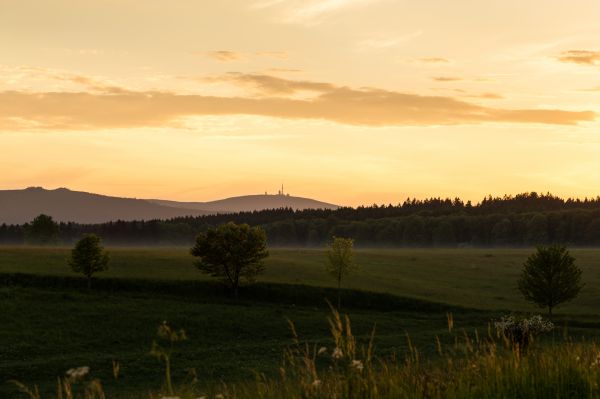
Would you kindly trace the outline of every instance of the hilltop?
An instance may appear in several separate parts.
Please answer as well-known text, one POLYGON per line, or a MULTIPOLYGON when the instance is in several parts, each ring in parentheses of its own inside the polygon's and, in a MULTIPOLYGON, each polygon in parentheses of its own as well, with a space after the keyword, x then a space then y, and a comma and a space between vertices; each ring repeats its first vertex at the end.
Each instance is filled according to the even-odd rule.
POLYGON ((147 200, 153 203, 166 206, 178 208, 201 210, 213 213, 228 213, 257 211, 269 209, 290 208, 295 210, 314 209, 336 209, 340 206, 312 199, 279 194, 273 195, 264 194, 262 195, 249 195, 233 197, 209 202, 181 202, 161 200, 147 200))
POLYGON ((74 191, 64 188, 50 190, 39 187, 30 187, 22 190, 0 190, 0 224, 22 224, 28 222, 41 213, 49 215, 59 222, 74 222, 82 224, 93 224, 119 220, 125 221, 163 219, 163 220, 186 216, 198 216, 221 213, 231 213, 288 207, 295 209, 337 209, 338 206, 310 199, 285 195, 252 195, 229 198, 210 202, 179 202, 166 200, 127 198, 108 196, 93 193, 74 191))

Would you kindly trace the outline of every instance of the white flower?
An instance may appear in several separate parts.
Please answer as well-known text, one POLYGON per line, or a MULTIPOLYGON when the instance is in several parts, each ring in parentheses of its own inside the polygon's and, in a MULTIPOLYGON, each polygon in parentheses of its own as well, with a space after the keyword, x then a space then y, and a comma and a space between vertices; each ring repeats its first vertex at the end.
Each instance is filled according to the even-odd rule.
POLYGON ((361 371, 363 370, 364 366, 362 362, 363 361, 357 360, 352 360, 351 366, 356 369, 356 370, 361 371))
POLYGON ((327 348, 326 347, 323 347, 319 348, 319 349, 317 353, 317 355, 320 355, 326 352, 327 352, 327 348))
POLYGON ((336 347, 333 352, 332 354, 332 358, 338 360, 336 359, 341 359, 343 357, 343 353, 341 349, 336 347))
POLYGON ((87 365, 82 367, 72 368, 68 370, 67 369, 66 375, 71 378, 76 380, 82 378, 89 373, 90 369, 87 365))

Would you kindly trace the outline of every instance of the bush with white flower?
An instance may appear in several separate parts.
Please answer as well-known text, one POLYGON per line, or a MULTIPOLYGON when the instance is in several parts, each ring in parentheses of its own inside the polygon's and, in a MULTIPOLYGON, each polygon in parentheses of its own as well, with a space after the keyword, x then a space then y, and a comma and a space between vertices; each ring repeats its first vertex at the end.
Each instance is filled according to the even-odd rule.
POLYGON ((513 345, 517 345, 521 351, 526 351, 530 341, 533 337, 553 330, 554 324, 550 321, 543 319, 541 315, 536 315, 529 318, 517 318, 511 315, 503 316, 500 320, 495 322, 494 325, 498 334, 510 341, 513 345))

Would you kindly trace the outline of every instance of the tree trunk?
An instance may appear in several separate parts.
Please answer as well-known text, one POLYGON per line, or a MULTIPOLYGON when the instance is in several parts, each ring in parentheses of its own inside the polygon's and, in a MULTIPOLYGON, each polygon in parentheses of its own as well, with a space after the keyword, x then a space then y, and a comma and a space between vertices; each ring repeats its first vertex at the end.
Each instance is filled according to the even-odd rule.
POLYGON ((552 317, 552 306, 548 306, 548 312, 549 318, 551 321, 552 317))
POLYGON ((88 277, 87 275, 87 286, 88 290, 91 290, 92 280, 92 278, 90 274, 88 277))
POLYGON ((238 284, 234 284, 234 296, 237 301, 238 298, 238 284))

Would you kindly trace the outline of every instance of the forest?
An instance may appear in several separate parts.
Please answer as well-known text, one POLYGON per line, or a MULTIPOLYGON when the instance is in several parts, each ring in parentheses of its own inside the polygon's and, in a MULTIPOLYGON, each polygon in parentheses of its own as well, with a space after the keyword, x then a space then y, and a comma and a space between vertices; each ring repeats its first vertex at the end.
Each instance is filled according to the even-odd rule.
MULTIPOLYGON (((97 233, 108 245, 190 245, 197 234, 217 225, 230 221, 264 227, 271 246, 322 246, 334 236, 354 238, 358 247, 464 247, 479 246, 514 247, 553 243, 562 243, 577 246, 600 246, 600 197, 589 199, 564 199, 551 195, 532 192, 514 196, 488 197, 476 204, 455 198, 408 199, 399 204, 362 206, 355 208, 346 207, 335 210, 306 210, 280 209, 145 221, 117 221, 93 225, 70 223, 58 223, 56 244, 70 245, 85 233, 97 233)), ((11 245, 35 243, 30 224, 18 225, 2 224, 0 228, 0 244, 11 245)))

